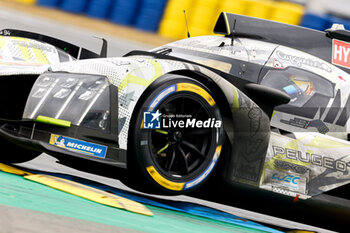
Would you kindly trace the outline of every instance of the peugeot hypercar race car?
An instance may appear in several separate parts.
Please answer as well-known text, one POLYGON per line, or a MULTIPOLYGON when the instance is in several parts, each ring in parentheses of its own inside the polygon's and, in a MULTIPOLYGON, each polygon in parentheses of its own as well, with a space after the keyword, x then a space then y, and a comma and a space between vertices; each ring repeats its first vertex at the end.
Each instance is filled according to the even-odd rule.
POLYGON ((106 58, 106 41, 100 55, 66 42, 43 35, 15 30, 2 30, 0 38, 1 111, 0 122, 1 148, 10 148, 11 153, 1 154, 0 161, 10 163, 26 162, 44 152, 63 160, 69 158, 93 162, 95 167, 105 165, 122 168, 127 172, 126 184, 144 191, 171 194, 187 193, 201 186, 215 172, 218 178, 228 182, 244 184, 290 196, 307 199, 324 192, 344 186, 350 182, 350 144, 348 140, 350 108, 350 32, 339 27, 323 32, 285 24, 222 12, 213 31, 220 35, 189 38, 164 45, 149 51, 133 51, 121 57, 106 58), (215 169, 220 161, 224 165, 219 169, 215 169))

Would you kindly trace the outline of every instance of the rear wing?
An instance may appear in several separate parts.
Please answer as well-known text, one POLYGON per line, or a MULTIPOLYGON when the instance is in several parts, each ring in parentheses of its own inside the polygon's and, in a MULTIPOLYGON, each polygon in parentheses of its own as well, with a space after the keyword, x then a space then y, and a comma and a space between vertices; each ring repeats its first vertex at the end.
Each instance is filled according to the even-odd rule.
POLYGON ((72 44, 61 40, 59 39, 44 35, 36 33, 26 31, 11 29, 4 29, 0 31, 0 35, 3 36, 8 36, 19 37, 37 40, 38 41, 50 44, 58 48, 67 53, 73 57, 77 59, 82 59, 97 58, 106 57, 107 53, 107 42, 104 38, 103 41, 102 49, 100 54, 98 54, 86 49, 72 44))
MULTIPOLYGON (((222 12, 219 17, 214 28, 214 33, 218 34, 222 34, 229 37, 248 37, 286 46, 303 51, 318 57, 328 62, 332 63, 332 39, 338 39, 344 41, 350 42, 350 31, 344 30, 327 30, 324 32, 293 25, 286 24, 268 20, 260 19, 252 17, 222 12)), ((350 73, 350 69, 343 67, 339 67, 349 73, 350 73)))

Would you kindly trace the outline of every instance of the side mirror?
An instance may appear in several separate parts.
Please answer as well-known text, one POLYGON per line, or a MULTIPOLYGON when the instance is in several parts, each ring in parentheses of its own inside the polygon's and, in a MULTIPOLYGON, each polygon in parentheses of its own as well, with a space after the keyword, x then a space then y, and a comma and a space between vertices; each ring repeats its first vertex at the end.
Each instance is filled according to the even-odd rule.
POLYGON ((290 98, 287 94, 280 90, 258 84, 253 83, 249 83, 244 86, 244 91, 269 117, 271 119, 272 114, 275 107, 280 105, 289 103, 290 102, 290 98))

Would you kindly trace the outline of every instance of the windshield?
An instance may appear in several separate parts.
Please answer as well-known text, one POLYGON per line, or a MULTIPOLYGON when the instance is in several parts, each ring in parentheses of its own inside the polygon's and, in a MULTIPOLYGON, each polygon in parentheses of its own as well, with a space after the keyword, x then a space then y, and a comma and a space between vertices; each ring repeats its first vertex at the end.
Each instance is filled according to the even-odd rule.
POLYGON ((331 98, 335 97, 334 96, 334 88, 333 84, 329 81, 313 73, 309 72, 294 67, 290 67, 285 70, 269 70, 262 80, 261 84, 267 86, 283 91, 290 96, 291 100, 289 104, 296 107, 301 107, 305 105, 316 94, 331 98))

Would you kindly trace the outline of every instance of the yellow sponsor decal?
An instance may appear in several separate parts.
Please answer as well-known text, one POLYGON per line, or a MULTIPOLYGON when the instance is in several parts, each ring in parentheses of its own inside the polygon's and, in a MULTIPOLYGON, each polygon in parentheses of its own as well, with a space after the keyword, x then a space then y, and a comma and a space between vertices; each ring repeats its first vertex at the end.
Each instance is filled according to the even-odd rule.
POLYGON ((232 106, 233 112, 234 112, 238 111, 239 107, 239 96, 238 92, 234 86, 233 88, 233 99, 232 106))
POLYGON ((40 115, 36 118, 36 120, 34 121, 38 122, 48 124, 64 127, 69 127, 71 126, 71 122, 69 121, 53 118, 40 115))
POLYGON ((149 81, 146 80, 137 76, 130 74, 128 74, 123 80, 118 87, 119 91, 118 89, 119 93, 121 91, 130 84, 135 84, 146 87, 147 86, 149 85, 149 81))
POLYGON ((162 186, 170 190, 179 191, 180 191, 183 189, 184 185, 184 183, 178 183, 170 181, 161 176, 156 170, 153 166, 150 166, 146 168, 148 172, 155 181, 162 186))
POLYGON ((316 136, 315 136, 312 141, 308 144, 303 145, 306 147, 321 148, 327 149, 338 148, 348 148, 349 146, 349 144, 327 138, 316 136))
POLYGON ((160 64, 156 60, 152 60, 149 62, 153 65, 155 74, 154 75, 150 81, 149 80, 149 84, 151 83, 163 74, 163 70, 160 64))
MULTIPOLYGON (((18 49, 20 50, 23 57, 26 61, 31 61, 31 55, 30 51, 28 47, 24 46, 21 44, 17 44, 18 49)), ((21 41, 28 42, 29 40, 25 38, 17 38, 13 40, 16 41, 21 41)))
POLYGON ((43 51, 43 50, 35 48, 32 48, 32 50, 36 58, 38 63, 43 64, 49 64, 49 61, 47 57, 43 51))
POLYGON ((135 84, 146 87, 163 74, 163 70, 160 64, 156 60, 152 60, 149 62, 153 65, 154 69, 154 75, 151 80, 147 80, 141 77, 139 77, 130 73, 126 76, 118 86, 119 92, 121 91, 130 84, 135 84))
POLYGON ((48 175, 40 175, 34 174, 30 175, 24 176, 26 179, 40 183, 48 186, 83 198, 105 205, 118 208, 127 210, 132 212, 149 216, 153 216, 153 213, 143 205, 139 203, 107 192, 68 180, 48 175))
MULTIPOLYGON (((265 170, 266 168, 277 171, 284 171, 281 169, 276 167, 275 164, 275 160, 279 160, 302 166, 307 166, 311 165, 311 162, 308 163, 300 161, 287 158, 286 157, 286 152, 282 153, 284 154, 273 155, 275 156, 268 161, 264 163, 264 170, 262 174, 263 177, 265 177, 265 170)), ((302 138, 295 139, 287 143, 284 147, 286 150, 289 149, 296 151, 298 151, 299 145, 298 145, 301 140, 305 138, 306 137, 300 137, 302 138)))
POLYGON ((190 83, 178 83, 177 86, 177 91, 188 91, 193 92, 203 97, 209 104, 211 106, 215 105, 215 101, 214 100, 207 91, 200 87, 194 84, 190 83))
POLYGON ((2 36, 0 36, 0 50, 6 43, 6 38, 2 36))
POLYGON ((54 145, 55 145, 55 143, 56 135, 52 134, 51 133, 49 144, 54 145))
POLYGON ((271 116, 272 119, 276 113, 276 111, 274 109, 273 112, 271 116))
MULTIPOLYGON (((49 61, 46 55, 43 50, 34 46, 35 44, 30 40, 25 38, 13 37, 12 42, 20 51, 24 60, 27 62, 29 62, 36 65, 41 64, 49 64, 49 61)), ((0 48, 2 47, 0 41, 0 48)))

